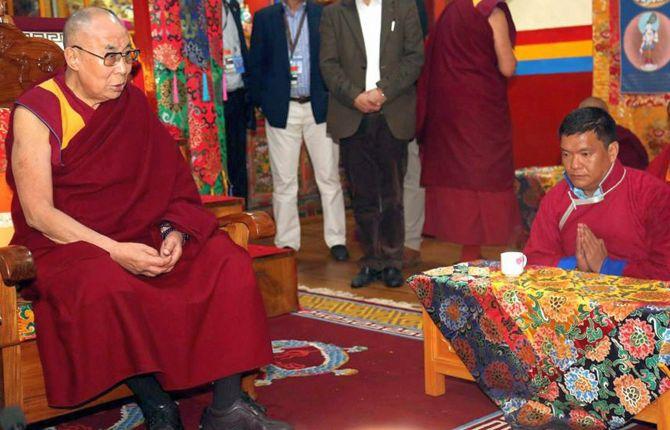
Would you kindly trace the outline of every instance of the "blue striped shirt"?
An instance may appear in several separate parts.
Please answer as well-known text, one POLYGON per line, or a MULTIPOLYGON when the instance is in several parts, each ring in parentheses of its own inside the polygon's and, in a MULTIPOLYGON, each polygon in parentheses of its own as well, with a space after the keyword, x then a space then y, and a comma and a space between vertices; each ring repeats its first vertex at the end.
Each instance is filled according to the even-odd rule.
MULTIPOLYGON (((302 58, 302 73, 298 75, 298 83, 296 87, 291 86, 290 97, 306 97, 310 95, 310 58, 309 35, 308 20, 306 16, 302 29, 294 51, 293 58, 302 58)), ((306 1, 301 3, 295 14, 284 1, 283 5, 290 31, 291 39, 295 39, 303 13, 307 13, 306 8, 306 1)), ((289 56, 289 61, 291 61, 290 54, 290 41, 287 40, 287 48, 289 56)))

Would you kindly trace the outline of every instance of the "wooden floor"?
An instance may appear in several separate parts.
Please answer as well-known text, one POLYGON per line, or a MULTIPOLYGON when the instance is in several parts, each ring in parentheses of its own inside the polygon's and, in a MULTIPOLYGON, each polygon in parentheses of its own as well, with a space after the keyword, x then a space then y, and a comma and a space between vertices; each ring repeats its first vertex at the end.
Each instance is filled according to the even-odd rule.
MULTIPOLYGON (((347 211, 347 244, 352 258, 347 262, 336 262, 329 255, 329 251, 323 239, 323 226, 321 217, 312 217, 301 220, 302 234, 302 245, 297 255, 298 265, 298 284, 313 288, 326 288, 352 292, 360 296, 381 298, 402 301, 417 302, 416 298, 412 291, 406 286, 394 289, 388 288, 380 281, 374 283, 367 287, 354 290, 350 288, 350 281, 359 270, 358 261, 362 254, 360 248, 354 238, 354 222, 352 212, 347 211)), ((424 238, 421 253, 421 263, 417 266, 405 269, 403 273, 406 278, 421 271, 452 264, 456 262, 460 254, 460 246, 446 243, 429 238, 424 238)), ((484 257, 490 259, 499 259, 499 254, 505 249, 500 247, 484 247, 483 252, 484 257)))

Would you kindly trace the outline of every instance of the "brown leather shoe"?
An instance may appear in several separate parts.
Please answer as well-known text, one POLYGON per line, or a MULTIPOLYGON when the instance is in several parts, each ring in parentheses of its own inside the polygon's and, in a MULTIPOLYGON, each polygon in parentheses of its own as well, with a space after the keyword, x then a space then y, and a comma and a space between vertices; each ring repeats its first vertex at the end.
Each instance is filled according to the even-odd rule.
POLYGON ((215 411, 210 408, 205 410, 201 419, 200 429, 205 430, 293 430, 293 427, 287 423, 268 418, 261 407, 250 404, 241 397, 231 406, 226 411, 220 412, 215 411))
POLYGON ((403 254, 403 267, 410 267, 418 265, 420 262, 420 251, 418 251, 408 247, 404 247, 403 254))

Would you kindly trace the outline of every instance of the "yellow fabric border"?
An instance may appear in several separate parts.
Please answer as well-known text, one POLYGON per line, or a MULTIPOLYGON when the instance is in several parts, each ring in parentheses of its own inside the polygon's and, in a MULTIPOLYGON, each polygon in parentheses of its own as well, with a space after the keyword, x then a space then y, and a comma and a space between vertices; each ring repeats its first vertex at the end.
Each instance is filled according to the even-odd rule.
POLYGON ((515 48, 515 55, 519 61, 528 60, 565 58, 576 57, 590 57, 593 53, 593 42, 589 40, 584 41, 578 41, 551 43, 520 45, 515 48))
POLYGON ((50 79, 38 85, 38 86, 43 89, 50 92, 56 96, 59 101, 60 113, 61 113, 62 131, 61 149, 65 149, 71 140, 85 125, 83 118, 81 116, 69 103, 63 92, 54 79, 50 79))

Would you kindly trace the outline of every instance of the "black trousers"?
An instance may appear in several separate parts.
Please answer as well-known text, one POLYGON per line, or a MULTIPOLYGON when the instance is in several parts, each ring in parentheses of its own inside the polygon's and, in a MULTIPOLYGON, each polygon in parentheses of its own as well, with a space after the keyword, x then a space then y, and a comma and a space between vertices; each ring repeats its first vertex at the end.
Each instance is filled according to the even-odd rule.
POLYGON ((242 88, 228 93, 228 99, 224 104, 224 112, 226 132, 227 154, 227 167, 233 195, 239 197, 247 198, 248 193, 247 156, 247 107, 245 101, 245 89, 242 88))
POLYGON ((352 136, 341 140, 342 159, 351 189, 354 214, 359 238, 363 251, 362 265, 378 270, 388 267, 401 269, 404 237, 403 181, 407 166, 407 153, 408 141, 397 139, 393 136, 382 113, 365 114, 358 131, 352 136))

